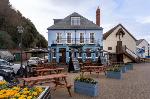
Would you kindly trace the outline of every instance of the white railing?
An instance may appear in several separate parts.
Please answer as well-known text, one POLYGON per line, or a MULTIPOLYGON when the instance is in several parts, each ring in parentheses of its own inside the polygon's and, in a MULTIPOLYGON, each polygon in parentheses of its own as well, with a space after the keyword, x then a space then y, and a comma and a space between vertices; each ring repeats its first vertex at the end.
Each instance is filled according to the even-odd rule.
POLYGON ((125 46, 123 46, 123 50, 127 52, 129 54, 136 59, 137 57, 138 59, 138 55, 131 50, 129 49, 125 46))
POLYGON ((66 39, 68 38, 63 38, 61 39, 52 41, 53 44, 95 44, 98 42, 94 39, 86 38, 83 39, 77 38, 66 39))
POLYGON ((126 49, 127 54, 128 53, 135 58, 138 58, 138 56, 130 50, 128 49, 126 49))

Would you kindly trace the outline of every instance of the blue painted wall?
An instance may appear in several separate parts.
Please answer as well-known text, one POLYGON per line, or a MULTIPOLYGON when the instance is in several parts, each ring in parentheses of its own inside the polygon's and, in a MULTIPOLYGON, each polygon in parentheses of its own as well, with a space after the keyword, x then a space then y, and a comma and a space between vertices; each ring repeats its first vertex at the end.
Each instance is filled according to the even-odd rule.
MULTIPOLYGON (((51 57, 52 56, 50 52, 49 55, 49 61, 50 61, 53 59, 51 58, 56 59, 57 62, 59 62, 59 56, 60 58, 59 49, 62 48, 66 48, 66 63, 70 62, 69 61, 69 46, 68 48, 67 43, 66 41, 62 41, 62 43, 61 44, 57 44, 56 41, 56 39, 57 33, 61 33, 62 35, 61 34, 62 39, 65 38, 67 38, 67 33, 71 33, 71 38, 75 38, 75 36, 78 40, 80 38, 80 33, 84 33, 84 38, 90 38, 90 33, 94 33, 94 37, 96 41, 96 43, 95 44, 91 44, 90 41, 86 42, 84 40, 84 44, 85 44, 82 49, 83 53, 82 52, 82 57, 80 57, 84 62, 87 58, 86 53, 83 51, 86 51, 87 48, 89 48, 94 51, 97 49, 96 45, 99 44, 102 48, 103 44, 102 39, 103 34, 103 30, 48 30, 48 48, 51 49, 56 49, 56 57, 51 57), (58 45, 56 46, 52 46, 52 44, 58 45)), ((91 59, 94 61, 96 61, 96 53, 91 53, 91 59)), ((77 52, 77 56, 78 58, 78 54, 77 52)), ((76 42, 79 43, 78 41, 76 42)))

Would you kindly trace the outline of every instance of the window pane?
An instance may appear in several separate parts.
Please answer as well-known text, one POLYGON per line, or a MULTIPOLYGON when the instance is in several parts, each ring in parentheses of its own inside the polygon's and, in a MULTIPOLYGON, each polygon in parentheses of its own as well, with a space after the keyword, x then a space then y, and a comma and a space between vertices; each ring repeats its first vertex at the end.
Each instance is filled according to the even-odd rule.
POLYGON ((84 33, 80 33, 80 43, 84 43, 84 33))
POLYGON ((57 33, 57 43, 61 43, 61 33, 57 33))
POLYGON ((80 17, 71 17, 71 25, 80 25, 80 17))
POLYGON ((94 43, 94 33, 90 33, 90 43, 94 43))
POLYGON ((71 43, 71 33, 67 33, 67 43, 71 43))

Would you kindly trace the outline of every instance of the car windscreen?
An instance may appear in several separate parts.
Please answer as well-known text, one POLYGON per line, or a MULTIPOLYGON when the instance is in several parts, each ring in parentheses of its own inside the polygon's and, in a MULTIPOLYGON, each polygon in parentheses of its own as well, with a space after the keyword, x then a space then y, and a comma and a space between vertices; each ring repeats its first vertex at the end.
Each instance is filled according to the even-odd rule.
POLYGON ((0 61, 0 65, 7 65, 12 66, 13 64, 6 61, 0 61))
POLYGON ((6 61, 0 61, 0 65, 8 65, 10 64, 6 61))

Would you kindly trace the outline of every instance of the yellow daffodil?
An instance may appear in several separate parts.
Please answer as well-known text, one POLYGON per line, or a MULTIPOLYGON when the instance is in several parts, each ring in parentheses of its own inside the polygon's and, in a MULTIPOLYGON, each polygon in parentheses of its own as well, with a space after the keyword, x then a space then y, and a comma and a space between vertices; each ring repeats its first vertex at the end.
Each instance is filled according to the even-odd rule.
POLYGON ((33 92, 32 95, 37 96, 38 95, 37 92, 33 92))
POLYGON ((32 99, 32 96, 28 96, 27 99, 32 99))

